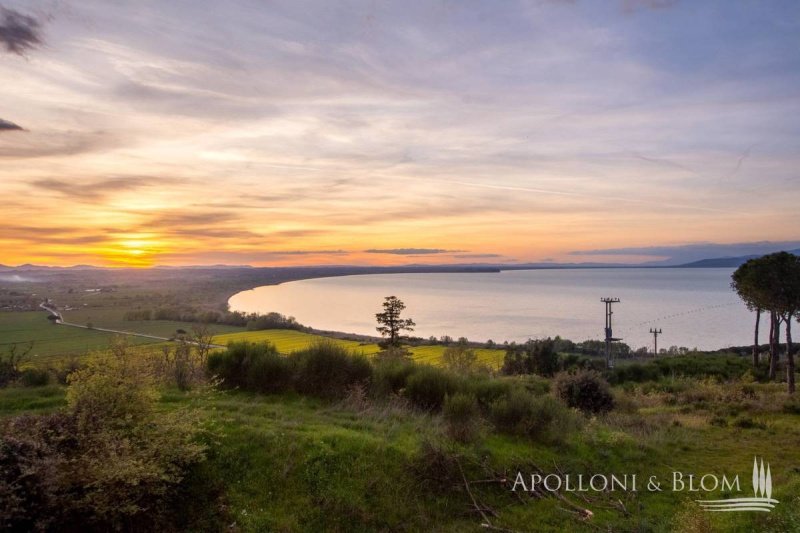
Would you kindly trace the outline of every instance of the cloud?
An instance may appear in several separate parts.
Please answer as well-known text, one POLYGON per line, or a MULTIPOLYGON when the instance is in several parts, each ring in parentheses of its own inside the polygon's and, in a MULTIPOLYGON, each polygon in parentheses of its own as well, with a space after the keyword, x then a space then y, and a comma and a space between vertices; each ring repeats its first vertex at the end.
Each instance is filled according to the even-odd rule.
POLYGON ((453 256, 454 258, 463 259, 483 259, 500 258, 505 257, 501 254, 491 253, 476 253, 472 254, 458 254, 453 256))
POLYGON ((150 176, 125 176, 108 178, 82 183, 77 183, 61 179, 51 178, 34 180, 31 184, 34 188, 55 193, 79 201, 92 202, 100 200, 114 193, 125 192, 176 181, 175 179, 150 176))
POLYGON ((5 131, 23 130, 23 128, 16 124, 12 122, 0 118, 0 132, 5 131))
POLYGON ((22 136, 10 136, 4 139, 3 143, 0 147, 0 158, 16 159, 31 158, 44 158, 52 156, 74 155, 92 152, 116 146, 119 142, 118 138, 104 131, 92 131, 88 132, 74 131, 45 131, 43 132, 31 132, 22 136))
POLYGON ((627 13, 631 13, 641 9, 645 9, 660 10, 672 8, 678 4, 678 0, 622 0, 622 10, 627 13))
POLYGON ((7 52, 23 56, 26 51, 33 49, 40 45, 42 41, 39 21, 32 17, 10 9, 0 7, 0 44, 4 45, 7 52))
POLYGON ((651 257, 655 259, 666 258, 665 264, 679 264, 703 259, 765 254, 783 250, 792 250, 800 248, 800 241, 760 241, 758 242, 734 243, 694 243, 681 245, 663 246, 629 247, 572 251, 568 255, 595 256, 640 256, 651 257))
POLYGON ((419 255, 442 254, 462 252, 462 250, 432 249, 422 248, 399 248, 395 249, 371 249, 365 250, 365 253, 378 254, 409 255, 419 255))

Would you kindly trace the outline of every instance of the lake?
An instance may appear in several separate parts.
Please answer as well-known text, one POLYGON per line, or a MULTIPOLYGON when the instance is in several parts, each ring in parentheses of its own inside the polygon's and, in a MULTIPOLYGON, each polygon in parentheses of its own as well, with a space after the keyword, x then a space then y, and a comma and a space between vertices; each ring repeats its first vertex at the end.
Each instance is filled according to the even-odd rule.
POLYGON ((566 269, 505 271, 496 273, 377 274, 312 279, 260 287, 236 294, 228 300, 232 310, 264 313, 273 311, 294 317, 303 324, 319 329, 376 335, 375 313, 380 312, 383 296, 396 295, 408 306, 403 314, 418 323, 414 335, 422 337, 449 335, 454 338, 463 336, 475 341, 519 341, 558 335, 576 341, 604 338, 604 308, 601 297, 618 297, 622 302, 613 305, 614 336, 620 337, 633 348, 652 345, 651 326, 664 330, 659 337, 659 349, 673 345, 711 349, 752 343, 753 316, 729 287, 732 268, 566 269))

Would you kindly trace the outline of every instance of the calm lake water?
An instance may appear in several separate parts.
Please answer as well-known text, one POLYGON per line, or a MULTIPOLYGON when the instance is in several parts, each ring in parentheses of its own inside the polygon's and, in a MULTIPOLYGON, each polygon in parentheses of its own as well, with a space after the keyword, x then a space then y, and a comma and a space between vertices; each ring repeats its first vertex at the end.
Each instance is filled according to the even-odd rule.
POLYGON ((234 295, 229 301, 231 309, 247 312, 280 312, 314 328, 372 335, 376 335, 374 314, 381 311, 383 296, 395 295, 407 303, 404 316, 413 318, 417 324, 415 335, 423 337, 449 335, 454 338, 463 336, 476 341, 515 341, 559 335, 576 341, 604 338, 604 305, 599 301, 603 297, 618 297, 622 302, 614 305, 614 335, 633 347, 652 346, 651 327, 660 327, 659 348, 673 345, 711 349, 751 343, 754 318, 729 287, 732 268, 708 269, 576 269, 509 271, 497 273, 381 274, 313 279, 261 287, 234 295))

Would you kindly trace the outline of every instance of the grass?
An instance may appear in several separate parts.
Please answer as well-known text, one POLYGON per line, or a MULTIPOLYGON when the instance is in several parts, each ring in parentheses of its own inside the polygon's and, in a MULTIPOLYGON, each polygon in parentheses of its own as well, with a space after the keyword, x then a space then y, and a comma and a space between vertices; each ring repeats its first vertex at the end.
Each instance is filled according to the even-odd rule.
MULTIPOLYGON (((800 457, 798 416, 769 411, 773 393, 769 386, 756 385, 760 398, 747 408, 753 414, 768 417, 767 429, 744 429, 708 425, 712 410, 704 409, 673 411, 652 408, 643 413, 625 409, 587 421, 585 428, 568 442, 555 447, 491 432, 474 444, 462 445, 444 440, 439 416, 373 406, 359 413, 342 406, 289 394, 265 396, 233 391, 217 393, 199 403, 192 396, 172 390, 164 391, 161 408, 170 410, 196 404, 215 425, 216 441, 200 479, 212 479, 223 488, 224 523, 237 531, 373 531, 382 530, 425 531, 480 531, 481 518, 474 510, 458 470, 449 469, 426 452, 424 442, 434 442, 449 458, 457 457, 468 480, 483 480, 471 486, 476 499, 498 514, 490 518, 495 526, 520 531, 576 531, 709 532, 792 531, 800 521, 800 457), (703 513, 693 500, 718 496, 666 490, 654 492, 645 491, 645 482, 650 474, 667 481, 672 471, 739 475, 744 497, 750 492, 750 468, 755 455, 770 460, 778 505, 772 513, 703 513), (574 505, 594 512, 590 520, 579 519, 573 506, 553 497, 535 498, 509 491, 509 486, 482 481, 529 471, 536 466, 547 472, 638 474, 639 492, 563 494, 574 505)), ((9 388, 0 392, 0 417, 15 412, 43 412, 63 404, 63 387, 45 387, 34 389, 9 388)), ((660 406, 666 395, 654 402, 660 406)))
MULTIPOLYGON (((440 345, 428 345, 424 346, 411 347, 410 349, 413 355, 413 359, 418 362, 439 365, 443 354, 447 347, 440 345)), ((502 365, 505 354, 505 350, 479 348, 475 350, 479 362, 487 365, 494 369, 499 369, 502 365)))
MULTIPOLYGON (((324 336, 291 330, 265 330, 261 331, 244 331, 214 336, 214 343, 225 345, 232 341, 267 342, 273 343, 280 353, 288 353, 305 349, 314 343, 329 338, 324 336)), ((416 361, 439 366, 446 347, 441 345, 408 346, 413 358, 416 361)), ((334 342, 357 353, 362 353, 367 356, 372 356, 378 353, 381 349, 377 344, 361 343, 357 341, 337 339, 329 339, 334 342)), ((505 352, 501 350, 477 349, 478 359, 494 368, 499 368, 502 364, 505 352)))
MULTIPOLYGON (((173 336, 178 328, 189 332, 195 324, 187 322, 154 320, 140 321, 125 321, 124 316, 128 309, 124 308, 90 308, 63 312, 64 319, 68 322, 84 325, 89 322, 98 327, 165 337, 173 336)), ((216 334, 239 332, 244 331, 244 328, 218 324, 210 324, 209 329, 216 334)))
MULTIPOLYGON (((83 354, 93 351, 107 348, 111 339, 114 335, 110 333, 78 328, 74 328, 52 324, 47 318, 46 312, 0 312, 0 351, 7 352, 12 345, 17 344, 20 350, 25 349, 29 343, 33 342, 33 347, 29 355, 31 359, 48 360, 59 356, 83 354)), ((150 344, 158 341, 143 338, 131 337, 130 341, 134 344, 150 344)))
MULTIPOLYGON (((234 333, 229 333, 215 336, 213 342, 217 344, 226 345, 230 342, 245 341, 257 343, 262 342, 269 342, 275 345, 278 351, 285 354, 305 349, 316 342, 328 338, 323 336, 292 330, 280 330, 241 331, 234 333)), ((368 356, 376 354, 381 349, 375 344, 363 344, 356 341, 337 339, 331 339, 337 344, 354 351, 368 356)))

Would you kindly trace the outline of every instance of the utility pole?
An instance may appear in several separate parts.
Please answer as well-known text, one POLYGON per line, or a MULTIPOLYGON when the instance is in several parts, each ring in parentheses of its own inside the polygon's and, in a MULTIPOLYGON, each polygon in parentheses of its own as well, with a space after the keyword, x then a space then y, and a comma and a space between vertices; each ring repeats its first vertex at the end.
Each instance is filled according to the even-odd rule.
POLYGON ((658 335, 662 333, 662 330, 658 328, 651 328, 649 333, 653 334, 654 338, 654 357, 658 355, 657 341, 658 335))
POLYGON ((620 298, 602 298, 601 302, 605 303, 605 342, 606 360, 607 368, 613 368, 614 364, 611 354, 611 343, 614 341, 619 341, 623 339, 619 338, 614 338, 612 331, 612 318, 613 312, 611 307, 613 303, 620 303, 620 298))

